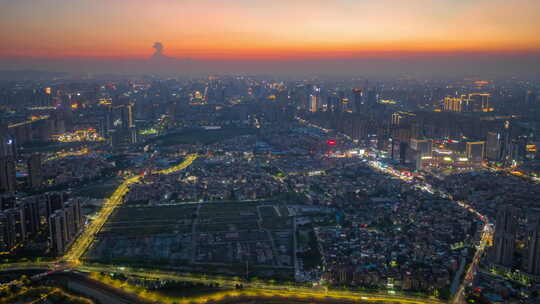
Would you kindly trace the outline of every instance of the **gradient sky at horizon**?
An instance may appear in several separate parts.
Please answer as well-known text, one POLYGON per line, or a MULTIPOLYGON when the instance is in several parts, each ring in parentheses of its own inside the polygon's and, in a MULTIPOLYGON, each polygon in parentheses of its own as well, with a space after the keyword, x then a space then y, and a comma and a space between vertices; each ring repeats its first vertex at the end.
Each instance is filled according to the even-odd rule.
POLYGON ((540 1, 536 0, 287 0, 260 1, 246 0, 0 0, 0 57, 43 57, 48 58, 81 57, 144 58, 153 54, 152 44, 156 41, 163 42, 167 56, 209 59, 261 59, 350 58, 376 56, 432 56, 443 54, 466 52, 507 53, 540 53, 540 37, 537 33, 540 28, 540 1))

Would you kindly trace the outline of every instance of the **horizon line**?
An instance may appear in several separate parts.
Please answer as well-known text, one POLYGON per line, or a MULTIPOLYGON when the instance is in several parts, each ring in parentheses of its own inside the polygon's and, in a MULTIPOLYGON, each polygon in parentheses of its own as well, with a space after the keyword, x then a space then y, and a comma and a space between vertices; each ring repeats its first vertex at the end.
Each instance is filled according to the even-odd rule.
MULTIPOLYGON (((309 52, 305 53, 295 52, 251 54, 244 54, 240 53, 236 55, 231 54, 232 52, 226 54, 218 53, 200 56, 170 55, 163 55, 161 60, 181 60, 204 61, 251 61, 255 60, 272 61, 298 61, 321 60, 331 60, 340 59, 344 60, 379 59, 430 58, 458 57, 463 55, 478 56, 484 55, 489 56, 501 56, 505 57, 522 56, 540 56, 540 48, 534 49, 498 50, 497 49, 487 50, 393 50, 347 51, 323 52, 309 52)), ((146 54, 120 55, 97 55, 83 54, 49 55, 24 55, 10 54, 0 55, 0 60, 10 59, 21 60, 27 59, 30 60, 140 60, 151 61, 156 60, 151 52, 146 54)))

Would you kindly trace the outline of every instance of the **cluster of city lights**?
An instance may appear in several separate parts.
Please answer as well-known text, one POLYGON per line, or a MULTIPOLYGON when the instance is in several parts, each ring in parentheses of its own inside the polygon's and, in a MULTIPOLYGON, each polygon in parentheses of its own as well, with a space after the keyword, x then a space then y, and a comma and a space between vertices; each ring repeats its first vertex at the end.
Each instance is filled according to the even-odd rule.
POLYGON ((93 127, 88 129, 83 129, 72 132, 65 133, 60 135, 54 135, 52 138, 60 142, 95 142, 104 141, 105 139, 101 136, 99 134, 93 127))

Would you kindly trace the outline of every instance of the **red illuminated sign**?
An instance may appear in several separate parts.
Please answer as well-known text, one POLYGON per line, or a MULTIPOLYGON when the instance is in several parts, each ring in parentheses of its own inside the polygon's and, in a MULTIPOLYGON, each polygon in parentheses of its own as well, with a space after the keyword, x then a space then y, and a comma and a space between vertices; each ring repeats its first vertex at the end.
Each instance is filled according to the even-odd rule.
POLYGON ((337 144, 336 140, 327 140, 327 144, 331 146, 335 146, 337 144))

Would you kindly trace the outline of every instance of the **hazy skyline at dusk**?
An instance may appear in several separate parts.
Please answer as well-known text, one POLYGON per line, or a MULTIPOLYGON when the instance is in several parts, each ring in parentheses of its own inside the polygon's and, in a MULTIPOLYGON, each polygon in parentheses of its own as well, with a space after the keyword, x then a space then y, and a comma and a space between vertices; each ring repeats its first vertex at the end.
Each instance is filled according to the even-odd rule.
POLYGON ((150 1, 137 0, 99 1, 78 0, 32 1, 24 0, 14 1, 0 0, 2 15, 0 19, 0 68, 28 68, 65 59, 73 61, 104 60, 116 59, 123 60, 146 59, 151 57, 154 50, 151 46, 157 41, 163 43, 165 55, 176 58, 187 58, 200 61, 249 62, 253 63, 316 60, 330 61, 379 59, 436 60, 449 58, 467 59, 471 56, 503 57, 511 61, 537 58, 540 53, 540 39, 536 32, 540 25, 540 2, 532 0, 505 1, 501 0, 442 0, 438 1, 418 0, 384 0, 376 1, 341 0, 335 1, 307 0, 287 1, 283 0, 269 1, 162 0, 150 1))

